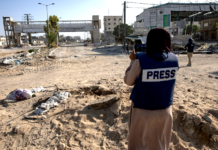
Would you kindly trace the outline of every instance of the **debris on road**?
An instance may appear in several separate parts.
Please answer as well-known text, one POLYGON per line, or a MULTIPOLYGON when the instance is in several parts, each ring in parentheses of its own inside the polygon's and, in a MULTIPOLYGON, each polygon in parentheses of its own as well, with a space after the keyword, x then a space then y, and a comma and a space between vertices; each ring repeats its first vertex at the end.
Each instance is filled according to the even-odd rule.
POLYGON ((24 100, 32 98, 34 92, 35 93, 40 92, 45 90, 41 85, 40 87, 31 89, 32 90, 24 89, 17 89, 9 93, 4 101, 4 102, 8 103, 12 103, 18 101, 24 100))
POLYGON ((72 95, 68 92, 59 92, 55 91, 53 95, 53 96, 50 97, 45 103, 41 103, 41 105, 35 109, 34 113, 37 115, 43 115, 43 113, 47 112, 49 109, 57 106, 61 103, 62 103, 67 100, 67 98, 71 96, 72 95))

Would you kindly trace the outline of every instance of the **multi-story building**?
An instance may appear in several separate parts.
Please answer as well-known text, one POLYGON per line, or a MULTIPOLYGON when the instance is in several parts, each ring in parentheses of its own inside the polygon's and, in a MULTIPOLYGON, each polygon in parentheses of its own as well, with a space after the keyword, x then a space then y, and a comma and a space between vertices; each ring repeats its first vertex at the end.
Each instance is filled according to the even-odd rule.
POLYGON ((218 36, 217 29, 216 25, 218 18, 212 18, 210 19, 206 19, 201 21, 201 25, 200 27, 201 31, 200 31, 202 34, 200 39, 203 40, 218 40, 218 36))
POLYGON ((0 41, 2 42, 6 42, 6 38, 4 36, 0 36, 0 41))
MULTIPOLYGON (((207 19, 217 18, 217 15, 214 15, 216 11, 217 9, 218 11, 218 5, 215 3, 167 3, 144 9, 142 13, 136 16, 136 21, 134 24, 134 29, 147 29, 149 30, 153 28, 162 28, 166 29, 169 33, 175 35, 173 36, 181 35, 183 30, 183 28, 189 24, 194 24, 198 26, 200 21, 207 19)), ((205 32, 205 39, 216 39, 215 35, 214 31, 215 31, 214 24, 213 25, 209 27, 212 29, 206 29, 209 30, 214 30, 209 33, 208 31, 208 34, 211 34, 211 38, 209 35, 207 36, 207 31, 202 30, 204 31, 201 32, 205 32)), ((208 27, 206 22, 204 27, 208 27)), ((201 29, 202 27, 204 25, 201 25, 201 29)))
POLYGON ((114 37, 113 32, 115 27, 123 22, 122 17, 123 16, 104 16, 104 27, 105 39, 107 43, 111 43, 115 42, 115 35, 114 37))

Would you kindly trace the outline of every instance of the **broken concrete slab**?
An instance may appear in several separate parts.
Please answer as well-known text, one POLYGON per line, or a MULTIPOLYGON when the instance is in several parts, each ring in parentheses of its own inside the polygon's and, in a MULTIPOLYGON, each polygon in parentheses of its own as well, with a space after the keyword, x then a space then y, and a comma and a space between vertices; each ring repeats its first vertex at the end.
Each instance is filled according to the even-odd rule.
POLYGON ((104 97, 91 102, 88 106, 88 108, 94 108, 96 110, 106 108, 112 105, 118 101, 119 99, 118 100, 117 95, 109 95, 104 97))
POLYGON ((120 100, 118 101, 110 108, 111 112, 117 116, 119 116, 121 108, 122 101, 120 100))

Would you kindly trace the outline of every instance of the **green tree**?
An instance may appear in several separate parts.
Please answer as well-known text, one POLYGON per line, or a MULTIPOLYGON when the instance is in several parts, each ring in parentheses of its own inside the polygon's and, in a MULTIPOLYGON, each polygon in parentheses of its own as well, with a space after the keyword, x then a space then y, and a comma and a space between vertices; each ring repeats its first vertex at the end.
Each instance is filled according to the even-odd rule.
POLYGON ((59 29, 58 23, 59 21, 58 17, 55 15, 52 16, 49 16, 49 19, 50 20, 46 20, 46 26, 44 26, 44 30, 46 34, 46 37, 48 42, 48 46, 52 43, 54 42, 57 43, 57 40, 56 40, 59 29), (49 21, 49 32, 48 31, 48 21, 49 21), (49 33, 50 32, 50 35, 49 33))
MULTIPOLYGON (((113 35, 115 35, 116 39, 118 39, 119 38, 122 42, 124 38, 124 24, 122 23, 119 25, 118 25, 114 28, 113 35)), ((128 36, 134 32, 134 31, 131 26, 130 26, 126 24, 126 36, 128 36)))
MULTIPOLYGON (((184 28, 183 29, 183 34, 184 36, 186 31, 186 34, 191 34, 191 25, 189 25, 184 28), (187 27, 187 31, 186 29, 187 27)), ((196 25, 192 25, 192 33, 195 33, 199 31, 201 29, 196 25)))
POLYGON ((48 45, 52 43, 57 43, 57 34, 53 33, 55 32, 50 32, 50 34, 46 34, 47 42, 48 40, 48 45))

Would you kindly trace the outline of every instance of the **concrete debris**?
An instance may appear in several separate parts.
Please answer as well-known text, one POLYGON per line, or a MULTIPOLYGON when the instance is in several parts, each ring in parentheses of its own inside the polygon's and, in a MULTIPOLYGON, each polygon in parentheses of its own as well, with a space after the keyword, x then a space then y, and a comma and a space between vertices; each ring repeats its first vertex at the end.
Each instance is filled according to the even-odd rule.
POLYGON ((116 95, 109 95, 107 96, 106 96, 103 98, 96 100, 92 102, 88 105, 88 108, 94 108, 96 110, 106 108, 112 105, 119 100, 116 95))
POLYGON ((114 115, 115 114, 117 116, 119 116, 121 108, 122 101, 120 100, 116 102, 110 109, 114 115))
POLYGON ((49 56, 50 56, 54 53, 53 52, 58 48, 54 49, 53 50, 49 52, 49 56))

